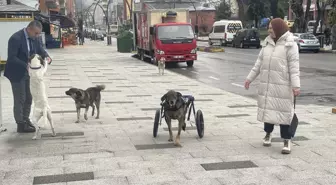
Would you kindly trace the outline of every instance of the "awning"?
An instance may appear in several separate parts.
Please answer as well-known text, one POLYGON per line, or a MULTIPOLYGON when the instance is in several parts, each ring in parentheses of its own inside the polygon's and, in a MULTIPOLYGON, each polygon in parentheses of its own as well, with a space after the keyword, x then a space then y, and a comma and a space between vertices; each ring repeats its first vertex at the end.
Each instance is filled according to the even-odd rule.
POLYGON ((55 21, 59 20, 61 28, 66 28, 75 27, 76 25, 75 21, 72 19, 66 16, 62 15, 53 14, 51 15, 50 16, 50 21, 55 21))

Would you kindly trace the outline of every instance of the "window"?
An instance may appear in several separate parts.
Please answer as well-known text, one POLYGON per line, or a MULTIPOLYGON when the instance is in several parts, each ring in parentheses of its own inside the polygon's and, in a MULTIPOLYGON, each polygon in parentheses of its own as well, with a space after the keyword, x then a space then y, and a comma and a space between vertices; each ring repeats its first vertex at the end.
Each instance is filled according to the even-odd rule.
POLYGON ((215 26, 214 29, 214 33, 224 33, 225 31, 225 25, 220 25, 222 26, 215 26))

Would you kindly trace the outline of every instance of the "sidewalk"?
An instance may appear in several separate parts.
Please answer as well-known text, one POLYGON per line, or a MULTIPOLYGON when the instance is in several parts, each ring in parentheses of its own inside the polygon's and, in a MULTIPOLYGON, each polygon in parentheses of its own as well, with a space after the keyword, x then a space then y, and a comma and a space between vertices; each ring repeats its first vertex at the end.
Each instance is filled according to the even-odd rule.
MULTIPOLYGON (((47 134, 51 133, 48 125, 42 132, 42 140, 32 141, 32 134, 16 134, 12 112, 12 94, 10 85, 7 79, 2 78, 2 95, 4 122, 9 131, 0 134, 0 185, 26 185, 56 183, 52 185, 140 185, 144 184, 159 185, 192 185, 196 184, 211 185, 227 184, 234 185, 245 185, 250 184, 267 185, 303 184, 307 185, 318 184, 336 184, 336 164, 335 160, 336 138, 335 116, 331 112, 331 107, 311 105, 305 106, 296 105, 300 123, 291 155, 281 155, 282 145, 276 137, 272 147, 266 148, 262 146, 263 124, 256 122, 256 101, 229 93, 166 70, 164 76, 159 76, 156 67, 133 58, 128 54, 117 53, 115 47, 107 47, 104 43, 86 41, 85 45, 49 50, 54 62, 48 70, 47 82, 49 102, 53 112, 53 119, 58 136, 53 138, 47 134), (181 134, 182 148, 175 148, 172 144, 168 144, 168 134, 164 120, 159 130, 157 138, 153 138, 152 133, 155 110, 160 107, 160 97, 170 89, 174 89, 184 94, 191 94, 195 96, 195 108, 203 111, 205 122, 205 137, 199 140, 196 129, 187 123, 187 131, 181 134), (73 100, 66 96, 64 91, 71 87, 85 88, 104 83, 107 88, 102 92, 101 117, 98 121, 90 116, 88 122, 75 123, 76 119, 75 106, 73 100)), ((275 127, 274 136, 279 138, 279 127, 275 127)), ((173 127, 177 127, 177 122, 173 121, 173 127)), ((81 113, 82 121, 84 109, 81 113)), ((174 137, 178 132, 174 130, 174 137)))

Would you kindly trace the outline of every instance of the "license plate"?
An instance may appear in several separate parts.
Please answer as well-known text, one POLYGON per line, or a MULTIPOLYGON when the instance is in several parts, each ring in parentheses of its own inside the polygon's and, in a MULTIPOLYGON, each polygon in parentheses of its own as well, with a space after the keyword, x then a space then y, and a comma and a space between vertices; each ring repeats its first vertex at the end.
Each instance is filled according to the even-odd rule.
POLYGON ((172 58, 184 58, 184 56, 175 56, 172 58))
POLYGON ((252 41, 256 41, 256 39, 249 39, 252 41))

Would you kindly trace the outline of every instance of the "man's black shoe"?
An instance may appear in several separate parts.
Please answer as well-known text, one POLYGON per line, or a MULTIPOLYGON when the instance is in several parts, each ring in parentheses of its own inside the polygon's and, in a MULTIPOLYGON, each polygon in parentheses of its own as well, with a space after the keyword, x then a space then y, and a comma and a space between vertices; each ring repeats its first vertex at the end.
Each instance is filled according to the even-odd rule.
POLYGON ((18 124, 17 128, 17 132, 20 133, 31 133, 36 131, 37 130, 33 127, 31 127, 27 124, 18 124))
POLYGON ((30 127, 35 129, 35 127, 30 120, 26 120, 25 123, 26 124, 30 127))

